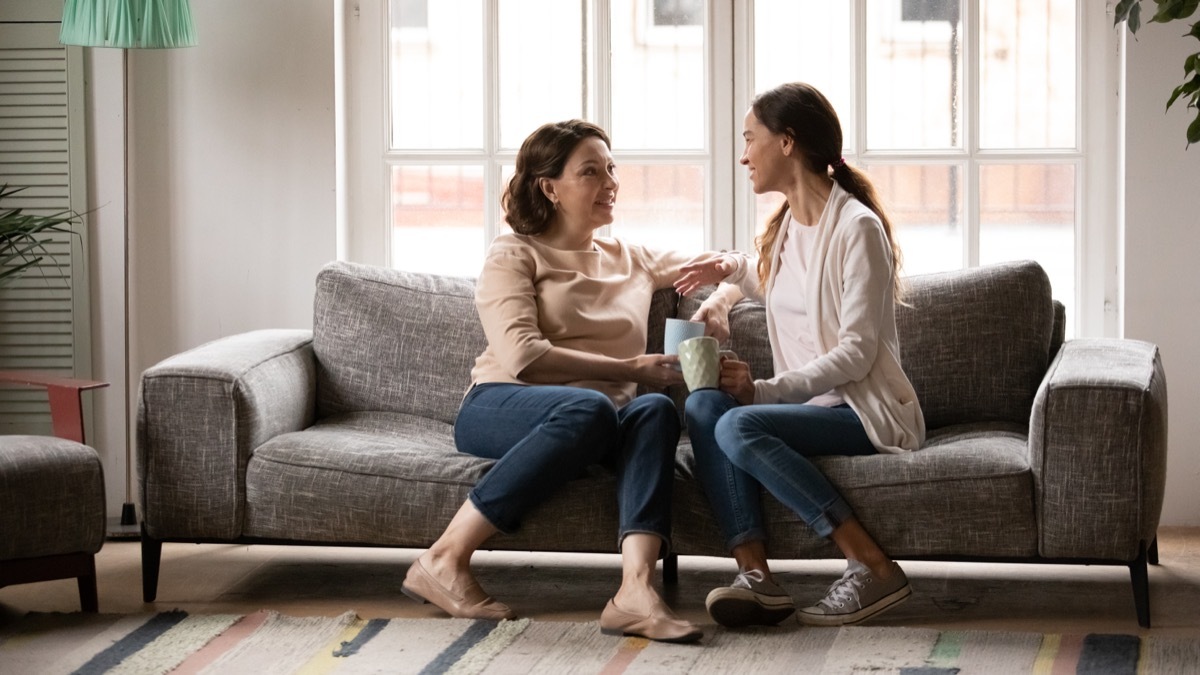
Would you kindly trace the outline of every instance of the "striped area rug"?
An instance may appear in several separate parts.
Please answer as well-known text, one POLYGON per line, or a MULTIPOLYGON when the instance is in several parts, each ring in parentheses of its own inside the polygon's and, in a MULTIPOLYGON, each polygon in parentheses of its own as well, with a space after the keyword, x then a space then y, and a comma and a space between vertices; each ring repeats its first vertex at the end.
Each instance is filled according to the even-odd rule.
POLYGON ((709 626, 705 638, 697 645, 673 645, 601 635, 596 623, 509 621, 496 622, 453 619, 363 619, 350 612, 337 617, 291 617, 267 610, 247 615, 192 615, 179 611, 136 615, 32 614, 0 628, 0 673, 307 673, 602 673, 610 675, 625 673, 860 673, 914 675, 953 673, 1095 673, 1099 674, 1192 673, 1200 671, 1200 641, 1182 638, 931 630, 887 627, 803 628, 796 626, 735 631, 709 626))

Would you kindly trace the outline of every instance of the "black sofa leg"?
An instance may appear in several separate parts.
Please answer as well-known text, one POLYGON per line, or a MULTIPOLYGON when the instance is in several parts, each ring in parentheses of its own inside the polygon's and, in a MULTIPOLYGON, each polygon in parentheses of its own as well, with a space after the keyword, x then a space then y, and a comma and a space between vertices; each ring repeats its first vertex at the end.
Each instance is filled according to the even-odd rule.
POLYGON ((1130 574, 1138 623, 1143 628, 1150 628, 1150 615, 1148 569, 1149 547, 1142 543, 1137 560, 1129 564, 1130 574))
POLYGON ((1148 552, 1148 563, 1152 565, 1159 565, 1159 555, 1157 543, 1157 537, 1155 537, 1150 544, 1148 552))
POLYGON ((97 580, 94 555, 88 555, 86 563, 86 573, 77 577, 77 583, 81 605, 81 611, 89 613, 98 613, 98 595, 97 580))
POLYGON ((143 588, 143 600, 148 603, 156 600, 157 588, 161 558, 162 542, 149 536, 143 523, 141 531, 142 576, 143 588))
POLYGON ((663 581, 664 585, 674 585, 678 583, 678 554, 670 553, 663 560, 663 581))

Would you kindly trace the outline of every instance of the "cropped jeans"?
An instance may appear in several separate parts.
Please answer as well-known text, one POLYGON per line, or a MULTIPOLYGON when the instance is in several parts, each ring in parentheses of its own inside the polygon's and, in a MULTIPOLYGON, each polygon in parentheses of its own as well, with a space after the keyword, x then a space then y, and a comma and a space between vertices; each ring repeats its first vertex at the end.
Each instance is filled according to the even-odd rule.
POLYGON ((666 555, 670 540, 670 513, 676 448, 680 435, 679 415, 671 399, 658 393, 640 396, 619 410, 606 395, 592 389, 564 386, 487 383, 474 386, 463 401, 455 425, 455 440, 458 451, 497 461, 468 494, 470 501, 491 524, 506 534, 517 530, 524 515, 574 478, 585 475, 587 466, 601 464, 616 472, 619 515, 618 549, 626 534, 651 533, 663 539, 660 555, 666 555))
POLYGON ((877 453, 856 413, 848 406, 827 407, 802 404, 771 404, 739 406, 731 396, 714 388, 694 392, 687 398, 685 410, 689 434, 695 458, 697 475, 713 509, 729 550, 748 542, 767 539, 759 496, 763 487, 808 524, 818 536, 829 537, 835 528, 854 514, 850 507, 809 457, 835 455, 867 455, 877 453))

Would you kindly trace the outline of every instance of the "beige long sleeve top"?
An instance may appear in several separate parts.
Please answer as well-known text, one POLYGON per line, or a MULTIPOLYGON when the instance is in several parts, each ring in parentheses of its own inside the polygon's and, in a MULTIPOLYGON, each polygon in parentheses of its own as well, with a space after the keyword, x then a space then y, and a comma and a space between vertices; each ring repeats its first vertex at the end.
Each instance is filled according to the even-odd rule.
MULTIPOLYGON (((632 358, 646 353, 647 320, 653 291, 672 286, 686 263, 722 255, 714 252, 691 256, 677 252, 653 250, 611 238, 595 238, 593 251, 569 251, 552 248, 533 236, 505 233, 493 240, 476 285, 476 305, 489 344, 472 369, 472 384, 501 382, 523 384, 519 373, 554 346, 621 359, 632 358)), ((595 389, 607 395, 619 408, 636 396, 636 383, 582 379, 566 385, 595 389)), ((745 258, 737 256, 739 267, 745 266, 745 258)))

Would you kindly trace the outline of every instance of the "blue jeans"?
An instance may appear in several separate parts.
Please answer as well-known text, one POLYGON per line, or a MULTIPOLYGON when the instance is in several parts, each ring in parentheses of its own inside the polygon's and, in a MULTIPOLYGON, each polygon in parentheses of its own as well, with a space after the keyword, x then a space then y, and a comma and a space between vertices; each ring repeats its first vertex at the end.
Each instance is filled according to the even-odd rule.
POLYGON ((685 412, 699 479, 717 518, 729 549, 748 542, 767 539, 760 502, 760 489, 764 488, 799 516, 820 536, 828 538, 836 527, 853 515, 851 508, 808 457, 834 455, 865 455, 877 453, 854 410, 845 405, 831 408, 804 404, 779 404, 739 406, 731 396, 718 390, 708 389, 692 393, 686 401, 685 412))
POLYGON ((577 387, 491 383, 474 386, 464 399, 455 424, 455 439, 458 451, 497 461, 467 496, 483 516, 502 532, 513 533, 529 511, 571 480, 585 475, 588 465, 603 464, 616 471, 619 515, 618 546, 629 533, 653 533, 664 540, 659 554, 666 555, 670 540, 670 512, 676 449, 681 432, 677 410, 670 398, 657 394, 642 395, 618 410, 608 397, 596 391, 577 387))

